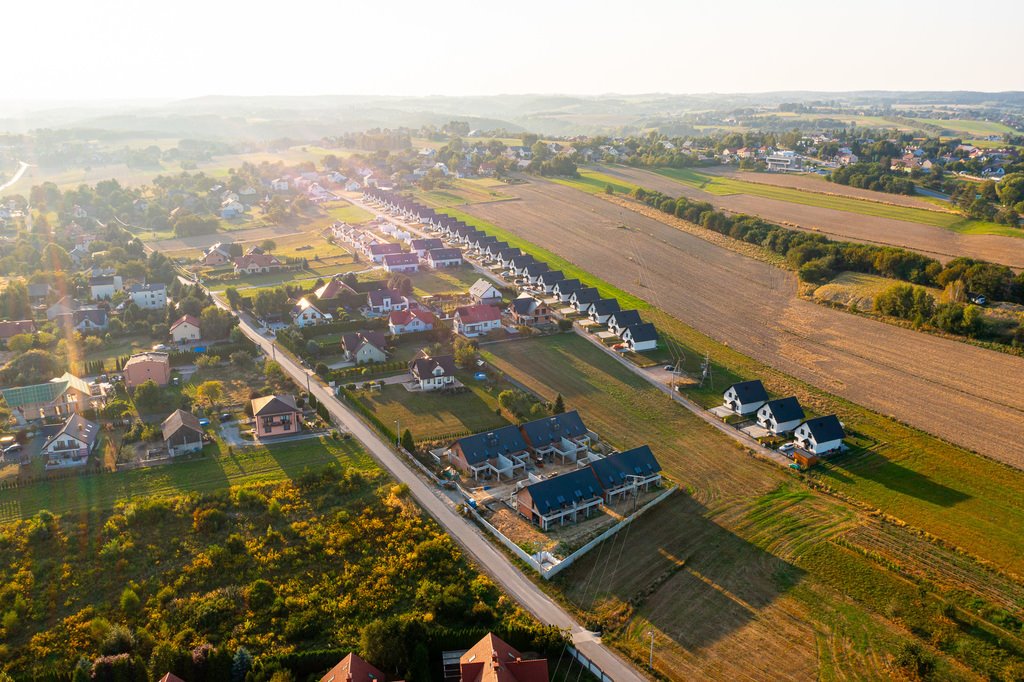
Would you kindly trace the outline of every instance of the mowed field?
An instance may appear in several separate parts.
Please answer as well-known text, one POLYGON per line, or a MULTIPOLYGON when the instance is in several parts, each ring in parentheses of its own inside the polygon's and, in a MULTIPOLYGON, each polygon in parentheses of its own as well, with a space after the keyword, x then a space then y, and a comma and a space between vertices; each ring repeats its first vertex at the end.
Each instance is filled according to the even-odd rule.
MULTIPOLYGON (((872 215, 744 193, 714 194, 658 173, 637 169, 617 166, 602 168, 604 172, 625 182, 668 194, 708 202, 718 208, 735 213, 754 215, 795 228, 821 233, 837 239, 884 245, 901 246, 947 262, 956 256, 967 256, 1024 269, 1024 239, 1000 234, 974 234, 936 225, 872 215)), ((892 210, 913 210, 919 216, 923 211, 900 206, 891 207, 860 200, 857 208, 876 207, 882 213, 892 210)), ((815 203, 829 202, 832 197, 805 192, 815 203)), ((928 211, 939 220, 947 220, 948 214, 937 211, 928 211)), ((832 202, 839 205, 841 197, 832 202)))
POLYGON ((509 188, 523 201, 467 206, 466 211, 553 252, 614 285, 645 300, 705 334, 761 362, 822 389, 1014 466, 1024 466, 1024 396, 1018 389, 1024 379, 1024 359, 854 316, 797 299, 795 278, 788 272, 717 246, 662 221, 562 185, 537 181, 509 188))
MULTIPOLYGON (((1019 610, 1024 588, 962 556, 922 540, 910 530, 885 523, 837 499, 811 490, 787 471, 747 456, 730 438, 712 428, 583 339, 570 335, 488 346, 484 356, 503 371, 547 399, 561 392, 569 409, 578 409, 589 426, 619 449, 649 443, 669 475, 687 491, 671 497, 627 530, 599 546, 555 581, 572 603, 606 626, 606 639, 645 662, 652 630, 656 635, 655 667, 670 679, 889 679, 892 675, 889 656, 915 627, 925 639, 939 602, 968 603, 974 599, 1019 610)), ((973 634, 954 635, 942 646, 980 670, 992 663, 964 652, 985 648, 973 634)), ((971 675, 940 655, 941 679, 971 679, 971 675)), ((973 505, 967 516, 984 515, 984 504, 973 505)))

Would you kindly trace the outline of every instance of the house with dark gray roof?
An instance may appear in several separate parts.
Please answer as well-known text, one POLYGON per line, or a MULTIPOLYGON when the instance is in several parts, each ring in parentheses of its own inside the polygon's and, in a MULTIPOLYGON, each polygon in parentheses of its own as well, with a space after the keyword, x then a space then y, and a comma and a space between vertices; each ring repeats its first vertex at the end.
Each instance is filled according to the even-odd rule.
POLYGON ((553 288, 553 293, 563 302, 569 302, 573 294, 584 287, 579 279, 574 278, 570 279, 565 279, 557 282, 553 288))
POLYGON ((531 451, 537 456, 552 459, 557 456, 564 462, 575 461, 588 453, 589 446, 596 435, 588 429, 577 411, 573 410, 524 423, 519 427, 531 451))
POLYGON ((510 425, 491 431, 464 437, 454 442, 448 449, 448 458, 451 465, 478 480, 496 475, 499 479, 503 476, 510 479, 514 477, 517 471, 525 471, 528 454, 528 447, 518 426, 510 425))
POLYGON ((443 355, 432 357, 428 356, 414 358, 409 365, 409 370, 414 380, 422 391, 435 390, 454 386, 456 382, 456 367, 453 355, 443 355))
POLYGON ((768 394, 760 380, 751 380, 734 384, 727 388, 723 395, 723 405, 736 414, 741 415, 754 413, 768 401, 768 394))
POLYGON ((798 426, 793 433, 797 447, 817 456, 831 453, 841 449, 846 435, 842 424, 835 415, 828 415, 808 420, 798 426))
POLYGON ((603 490, 594 472, 589 466, 547 479, 542 479, 525 486, 518 490, 516 494, 517 508, 520 514, 546 531, 554 526, 577 521, 581 515, 586 518, 604 502, 603 490))
POLYGON ((579 313, 585 315, 589 313, 589 309, 592 304, 601 298, 599 290, 594 287, 582 287, 571 294, 569 301, 570 305, 579 313))
POLYGON ((600 299, 592 303, 588 312, 589 318, 594 322, 600 324, 606 324, 610 316, 619 310, 619 304, 616 298, 608 298, 604 299, 600 299))
POLYGON ((610 314, 606 322, 609 331, 621 337, 622 333, 631 326, 641 324, 642 320, 638 311, 634 309, 628 310, 620 310, 610 314))
POLYGON ((170 414, 161 424, 161 431, 164 442, 170 456, 174 456, 202 450, 204 432, 197 417, 190 412, 179 409, 170 414))
POLYGON ((564 275, 562 271, 549 271, 551 270, 541 273, 536 282, 538 286, 542 287, 545 293, 551 293, 554 289, 556 284, 565 279, 564 275))
POLYGON ((639 490, 648 491, 651 486, 659 486, 662 480, 661 466, 647 444, 636 448, 591 461, 589 465, 594 472, 602 488, 604 497, 608 504, 613 503, 617 497, 624 496, 639 490))
POLYGON ((796 397, 788 397, 780 399, 770 400, 757 410, 757 421, 760 426, 776 436, 794 430, 801 422, 805 418, 805 414, 796 397))
POLYGON ((99 425, 88 420, 76 413, 71 415, 59 430, 48 438, 41 451, 47 458, 45 465, 46 469, 77 467, 86 465, 90 455, 94 450, 98 441, 99 425))
POLYGON ((657 349, 658 338, 658 334, 654 324, 649 322, 633 325, 624 330, 620 336, 621 340, 626 343, 630 351, 635 352, 639 352, 657 349))

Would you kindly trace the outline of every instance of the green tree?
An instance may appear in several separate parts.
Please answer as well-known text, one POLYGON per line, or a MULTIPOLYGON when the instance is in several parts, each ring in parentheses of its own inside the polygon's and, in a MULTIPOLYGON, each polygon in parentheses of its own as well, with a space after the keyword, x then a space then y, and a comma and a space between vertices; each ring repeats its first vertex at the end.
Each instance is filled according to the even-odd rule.
POLYGON ((159 406, 163 399, 163 391, 153 380, 147 380, 135 388, 133 398, 136 405, 140 412, 149 412, 154 410, 159 406))
POLYGON ((203 338, 211 340, 227 338, 232 328, 237 322, 237 318, 229 312, 214 305, 210 305, 203 309, 200 316, 200 327, 203 338))
POLYGON ((409 452, 413 452, 415 448, 413 437, 409 429, 405 429, 401 436, 401 445, 405 450, 409 452))
POLYGON ((225 296, 232 310, 238 310, 241 308, 242 296, 235 287, 228 287, 225 291, 225 296))
POLYGON ((222 381, 209 380, 202 383, 195 388, 195 397, 198 402, 206 402, 209 407, 213 409, 220 403, 224 396, 224 389, 222 381))
POLYGON ((561 414, 565 412, 565 406, 563 397, 561 393, 558 393, 555 401, 552 407, 552 414, 561 414))
POLYGON ((41 253, 41 264, 42 268, 49 272, 67 272, 72 270, 72 261, 66 250, 58 244, 50 242, 44 247, 41 253))

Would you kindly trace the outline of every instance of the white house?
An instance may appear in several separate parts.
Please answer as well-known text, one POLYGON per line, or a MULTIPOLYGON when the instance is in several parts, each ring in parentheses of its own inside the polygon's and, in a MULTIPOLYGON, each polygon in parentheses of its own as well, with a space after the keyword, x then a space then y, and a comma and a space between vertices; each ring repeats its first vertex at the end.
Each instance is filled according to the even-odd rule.
POLYGON ((423 357, 412 360, 409 367, 411 375, 422 391, 429 391, 452 386, 456 383, 455 374, 456 370, 453 355, 434 357, 423 357))
POLYGON ((845 437, 845 432, 841 423, 835 415, 829 415, 808 420, 798 426, 794 432, 794 437, 798 447, 815 455, 822 455, 838 450, 842 447, 842 442, 845 437))
POLYGON ((468 337, 474 337, 484 335, 501 327, 500 309, 490 305, 480 304, 476 305, 459 307, 455 310, 453 328, 456 333, 468 337))
POLYGON ((77 467, 86 465, 90 455, 94 449, 97 442, 99 431, 99 425, 82 417, 76 413, 70 416, 56 433, 49 437, 41 451, 47 458, 45 467, 49 469, 58 468, 77 467))
POLYGON ((769 401, 757 410, 757 421, 760 426, 776 436, 794 430, 806 416, 796 397, 788 397, 769 401))
POLYGON ((204 433, 198 418, 194 414, 178 409, 166 418, 161 425, 161 430, 164 442, 170 456, 177 456, 188 453, 202 450, 204 444, 203 439, 204 433))
POLYGON ((196 317, 186 314, 173 323, 170 328, 170 332, 172 339, 175 343, 181 343, 189 341, 201 340, 201 333, 199 321, 196 317))
POLYGON ((627 328, 620 337, 632 352, 641 352, 657 349, 658 335, 653 323, 641 323, 627 328))
POLYGON ((409 299, 396 290, 386 288, 368 292, 368 307, 371 312, 377 314, 382 314, 389 313, 394 310, 405 310, 409 308, 409 299))
POLYGON ((502 299, 502 294, 492 283, 485 279, 479 279, 470 287, 469 292, 471 298, 475 303, 482 304, 498 304, 502 299))
POLYGON ((798 171, 802 169, 801 158, 794 151, 788 150, 781 150, 767 156, 766 158, 767 170, 784 172, 789 171, 798 171))
POLYGON ((436 269, 459 266, 463 264, 463 259, 461 250, 457 248, 439 248, 428 251, 426 259, 431 268, 436 269))
POLYGON ((433 329, 436 318, 434 314, 429 311, 418 309, 394 310, 390 313, 388 324, 389 330, 392 335, 399 335, 409 333, 427 331, 433 329))
POLYGON ((334 318, 330 313, 324 313, 305 297, 302 297, 293 307, 290 312, 291 317, 294 325, 298 327, 305 327, 328 323, 334 318))
POLYGON ((165 308, 167 303, 166 292, 166 286, 162 283, 155 283, 151 284, 138 284, 132 285, 129 289, 129 294, 133 302, 139 307, 145 309, 158 309, 165 308))
POLYGON ((742 415, 754 413, 768 401, 768 394, 760 380, 752 380, 734 384, 727 388, 723 395, 723 405, 738 415, 742 415))
POLYGON ((276 192, 285 192, 289 190, 289 181, 285 178, 276 178, 271 183, 271 189, 276 192))
POLYGON ((641 324, 642 320, 638 311, 634 309, 628 310, 621 310, 611 313, 605 321, 609 331, 620 337, 629 327, 641 324))
POLYGON ((383 263, 384 269, 388 272, 414 273, 419 271, 419 257, 414 253, 396 253, 383 256, 383 263))
POLYGON ((89 279, 90 293, 91 297, 96 300, 108 299, 112 298, 115 293, 123 289, 122 278, 118 275, 113 275, 109 276, 94 276, 89 279))

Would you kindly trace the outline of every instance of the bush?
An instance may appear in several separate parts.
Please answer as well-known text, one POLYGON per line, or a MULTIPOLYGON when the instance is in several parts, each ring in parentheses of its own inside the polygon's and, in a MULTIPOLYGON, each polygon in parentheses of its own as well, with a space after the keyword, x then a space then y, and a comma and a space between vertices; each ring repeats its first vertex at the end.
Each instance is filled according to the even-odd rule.
POLYGON ((141 605, 141 601, 137 594, 129 586, 123 590, 120 599, 120 606, 122 611, 127 614, 134 614, 138 612, 141 605))

